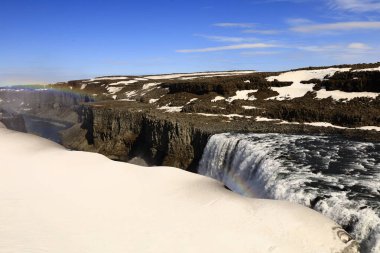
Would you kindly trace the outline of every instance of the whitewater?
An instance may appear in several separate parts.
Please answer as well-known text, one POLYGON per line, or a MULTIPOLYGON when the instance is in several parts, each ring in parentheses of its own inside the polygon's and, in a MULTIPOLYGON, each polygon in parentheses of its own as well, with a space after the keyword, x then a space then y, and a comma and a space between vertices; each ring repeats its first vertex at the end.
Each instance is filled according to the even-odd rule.
POLYGON ((231 190, 247 196, 291 201, 314 209, 335 221, 353 235, 361 244, 362 252, 380 253, 380 144, 351 141, 333 136, 317 136, 270 134, 233 134, 228 133, 211 136, 199 165, 199 173, 216 179, 222 182, 231 190))

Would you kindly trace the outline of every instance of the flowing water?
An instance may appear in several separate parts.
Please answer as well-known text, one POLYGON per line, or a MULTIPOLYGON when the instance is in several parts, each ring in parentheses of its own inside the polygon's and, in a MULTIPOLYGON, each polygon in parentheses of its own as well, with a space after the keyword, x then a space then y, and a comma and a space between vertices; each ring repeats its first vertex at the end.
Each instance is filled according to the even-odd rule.
POLYGON ((23 115, 23 117, 25 122, 26 132, 31 133, 42 137, 53 141, 61 144, 61 140, 60 131, 67 129, 73 125, 72 123, 63 122, 49 119, 49 120, 41 118, 34 116, 27 115, 23 115))
POLYGON ((380 143, 373 143, 355 142, 332 136, 317 136, 270 134, 227 134, 215 135, 211 137, 206 147, 201 161, 199 165, 199 173, 219 180, 232 190, 243 195, 274 199, 287 200, 307 206, 320 212, 338 223, 355 237, 361 244, 362 252, 380 253, 380 143))

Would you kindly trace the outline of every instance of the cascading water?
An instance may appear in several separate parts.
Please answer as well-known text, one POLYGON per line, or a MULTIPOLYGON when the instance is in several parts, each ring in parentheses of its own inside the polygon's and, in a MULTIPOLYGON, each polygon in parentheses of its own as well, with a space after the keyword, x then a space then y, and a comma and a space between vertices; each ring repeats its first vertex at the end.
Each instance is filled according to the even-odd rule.
POLYGON ((331 136, 316 136, 269 134, 219 134, 211 137, 206 147, 198 169, 199 173, 216 179, 224 183, 228 188, 243 195, 292 201, 312 208, 331 218, 352 234, 361 245, 362 252, 380 253, 380 144, 355 142, 331 136))

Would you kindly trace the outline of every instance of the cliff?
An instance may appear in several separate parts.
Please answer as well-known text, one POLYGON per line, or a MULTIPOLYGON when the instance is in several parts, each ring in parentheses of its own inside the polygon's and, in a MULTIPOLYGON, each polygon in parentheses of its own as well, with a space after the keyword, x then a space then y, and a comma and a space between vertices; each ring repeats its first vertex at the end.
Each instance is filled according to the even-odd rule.
POLYGON ((153 115, 136 109, 114 108, 112 106, 84 105, 77 109, 82 122, 63 132, 63 144, 69 148, 79 150, 88 150, 106 155, 114 160, 127 161, 135 157, 143 158, 150 165, 164 165, 183 168, 194 172, 211 132, 206 129, 202 129, 182 120, 157 114, 153 115))
MULTIPOLYGON (((350 139, 366 141, 380 141, 380 98, 376 84, 379 79, 380 64, 367 64, 301 69, 287 72, 257 73, 253 71, 180 74, 149 76, 124 76, 102 77, 86 80, 79 80, 51 85, 44 88, 22 88, 0 89, 0 108, 26 120, 31 116, 53 121, 71 128, 62 131, 61 143, 71 149, 98 152, 116 160, 129 161, 137 157, 145 160, 148 165, 165 165, 195 171, 209 137, 213 134, 227 132, 312 134, 340 135, 350 139)), ((19 120, 18 127, 23 123, 19 120)))

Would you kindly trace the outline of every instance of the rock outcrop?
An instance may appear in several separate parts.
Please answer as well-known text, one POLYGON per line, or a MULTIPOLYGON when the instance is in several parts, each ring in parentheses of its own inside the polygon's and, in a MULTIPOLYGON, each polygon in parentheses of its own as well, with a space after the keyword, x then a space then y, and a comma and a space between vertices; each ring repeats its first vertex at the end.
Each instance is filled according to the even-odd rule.
POLYGON ((211 132, 200 128, 182 120, 168 117, 161 117, 164 115, 153 115, 136 109, 115 108, 104 106, 95 106, 87 105, 78 108, 78 113, 82 122, 63 132, 63 144, 67 147, 79 150, 88 150, 104 154, 113 159, 123 161, 128 161, 135 157, 139 157, 143 159, 150 165, 167 165, 186 169, 194 172, 211 132))

